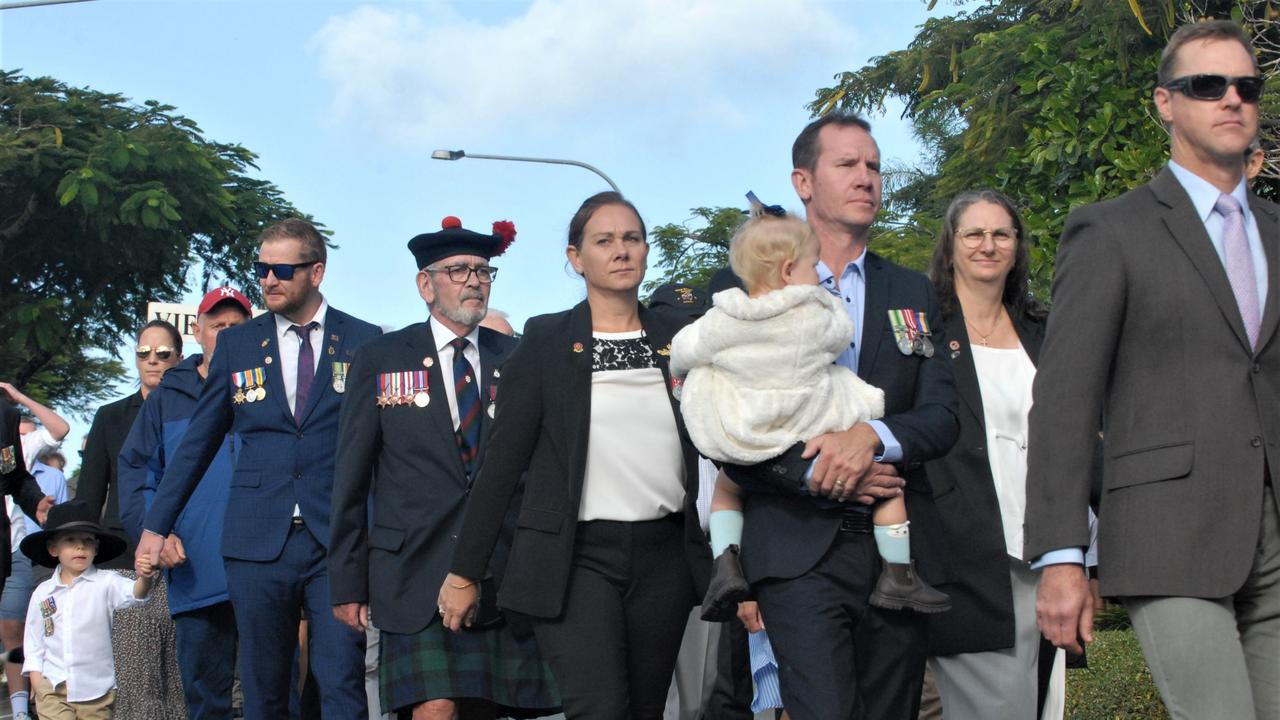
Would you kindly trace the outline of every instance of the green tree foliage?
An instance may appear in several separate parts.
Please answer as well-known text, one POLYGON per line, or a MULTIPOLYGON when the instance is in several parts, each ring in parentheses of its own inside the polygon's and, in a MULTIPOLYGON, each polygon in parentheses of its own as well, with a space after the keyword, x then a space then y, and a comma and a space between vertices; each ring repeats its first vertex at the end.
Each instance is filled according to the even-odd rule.
POLYGON ((183 294, 189 270, 199 264, 206 286, 213 277, 226 277, 256 295, 249 269, 256 252, 255 237, 266 224, 298 214, 273 184, 250 176, 256 156, 242 146, 208 141, 195 123, 154 100, 138 106, 119 95, 72 87, 50 78, 31 78, 0 70, 0 377, 63 409, 82 410, 102 399, 123 366, 111 357, 122 338, 139 326, 148 300, 172 301, 183 294))
POLYGON ((1158 57, 1168 36, 1180 21, 1203 16, 1228 16, 1236 3, 1157 0, 995 0, 970 11, 926 21, 908 48, 878 57, 861 69, 837 74, 835 85, 818 90, 810 108, 816 115, 840 109, 874 115, 883 113, 888 99, 900 100, 927 155, 916 168, 898 169, 898 180, 886 176, 886 223, 876 241, 912 254, 933 243, 932 233, 951 198, 963 190, 991 187, 1007 193, 1018 202, 1035 248, 1033 270, 1037 287, 1043 294, 1050 278, 1057 240, 1070 208, 1118 195, 1148 180, 1167 160, 1167 138, 1151 100, 1158 57))
POLYGON ((667 282, 680 282, 704 289, 713 272, 728 264, 728 250, 733 234, 747 217, 742 209, 727 207, 699 207, 691 209, 692 216, 685 223, 656 226, 649 234, 659 258, 655 263, 662 273, 660 278, 647 282, 644 289, 646 293, 667 282))

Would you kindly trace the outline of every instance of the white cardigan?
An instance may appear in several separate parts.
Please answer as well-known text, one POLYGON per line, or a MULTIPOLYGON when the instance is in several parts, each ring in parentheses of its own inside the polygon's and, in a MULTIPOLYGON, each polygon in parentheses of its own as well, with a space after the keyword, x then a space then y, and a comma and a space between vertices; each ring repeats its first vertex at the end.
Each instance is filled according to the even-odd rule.
POLYGON ((715 294, 711 311, 676 335, 671 346, 671 373, 685 377, 680 397, 682 412, 690 437, 702 454, 714 460, 750 465, 778 456, 794 444, 828 432, 844 430, 861 421, 880 418, 884 411, 883 392, 862 380, 847 368, 832 363, 851 344, 854 325, 832 294, 818 286, 791 285, 753 299, 736 287, 715 294))

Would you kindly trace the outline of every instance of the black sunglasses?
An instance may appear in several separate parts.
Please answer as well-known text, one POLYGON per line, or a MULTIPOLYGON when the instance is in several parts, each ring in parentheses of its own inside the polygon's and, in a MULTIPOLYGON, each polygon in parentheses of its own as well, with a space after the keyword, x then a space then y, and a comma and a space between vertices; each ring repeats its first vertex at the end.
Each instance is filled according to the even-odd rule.
POLYGON ((1261 77, 1253 76, 1232 77, 1214 74, 1198 74, 1176 78, 1161 85, 1166 89, 1180 91, 1192 99, 1213 101, 1221 99, 1226 93, 1228 87, 1235 85, 1241 101, 1248 103, 1258 103, 1263 90, 1264 81, 1261 77))
POLYGON ((285 263, 270 264, 261 262, 254 262, 254 268, 259 279, 266 279, 269 273, 274 273, 277 279, 283 281, 291 280, 294 276, 296 270, 310 266, 319 263, 319 259, 305 262, 289 264, 285 263))

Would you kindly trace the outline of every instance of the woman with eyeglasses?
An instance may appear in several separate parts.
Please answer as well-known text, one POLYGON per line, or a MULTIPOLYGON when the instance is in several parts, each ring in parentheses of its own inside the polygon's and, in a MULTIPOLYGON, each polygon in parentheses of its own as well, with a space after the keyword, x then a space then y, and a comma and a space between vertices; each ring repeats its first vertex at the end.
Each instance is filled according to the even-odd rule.
MULTIPOLYGON (((175 628, 169 613, 166 584, 158 579, 147 605, 116 613, 112 634, 118 688, 113 717, 123 720, 159 720, 184 716, 186 707, 177 661, 175 628)), ((102 524, 108 531, 128 540, 119 515, 118 460, 120 452, 146 397, 159 386, 165 372, 182 360, 182 340, 177 328, 162 320, 151 320, 139 330, 135 352, 135 365, 138 373, 139 389, 126 397, 101 407, 95 415, 84 445, 76 498, 102 511, 102 524)), ((133 578, 133 548, 131 542, 128 550, 113 561, 99 565, 99 569, 113 569, 133 578)))
MULTIPOLYGON (((1052 662, 1054 649, 1041 638, 1035 615, 1037 574, 1022 559, 1028 417, 1036 361, 1044 333, 1044 314, 1029 292, 1029 246, 1015 204, 1002 193, 985 190, 960 193, 947 209, 930 267, 950 342, 945 351, 952 360, 960 402, 960 436, 949 454, 926 465, 935 503, 951 542, 952 582, 938 586, 953 598, 951 612, 930 617, 930 667, 936 680, 947 720, 993 717, 1030 720, 1041 717, 1042 694, 1041 665, 1052 662)), ((1058 717, 1061 709, 1049 708, 1046 717, 1058 717)))
POLYGON ((698 463, 673 397, 668 361, 671 339, 686 321, 677 314, 650 312, 637 299, 649 251, 644 224, 632 204, 613 191, 588 198, 570 221, 567 258, 586 283, 586 300, 568 311, 532 318, 521 341, 505 363, 495 417, 459 535, 451 569, 440 591, 439 610, 447 627, 456 630, 472 622, 478 599, 477 589, 502 528, 509 500, 523 479, 523 498, 504 576, 499 580, 498 605, 532 624, 540 650, 552 669, 567 718, 661 718, 688 613, 705 590, 711 554, 697 518, 698 463))

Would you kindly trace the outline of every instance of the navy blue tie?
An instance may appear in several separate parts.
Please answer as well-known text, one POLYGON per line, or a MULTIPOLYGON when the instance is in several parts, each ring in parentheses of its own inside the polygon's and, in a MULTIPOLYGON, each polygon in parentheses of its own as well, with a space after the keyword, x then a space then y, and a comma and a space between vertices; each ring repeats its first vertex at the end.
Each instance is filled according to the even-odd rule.
POLYGON ((459 423, 455 433, 461 460, 469 476, 472 472, 478 451, 480 429, 479 415, 480 407, 480 395, 473 369, 464 352, 470 344, 466 338, 456 338, 449 342, 454 351, 453 360, 453 374, 455 385, 455 397, 458 413, 459 423))

